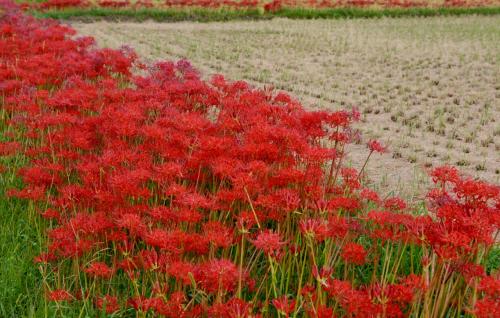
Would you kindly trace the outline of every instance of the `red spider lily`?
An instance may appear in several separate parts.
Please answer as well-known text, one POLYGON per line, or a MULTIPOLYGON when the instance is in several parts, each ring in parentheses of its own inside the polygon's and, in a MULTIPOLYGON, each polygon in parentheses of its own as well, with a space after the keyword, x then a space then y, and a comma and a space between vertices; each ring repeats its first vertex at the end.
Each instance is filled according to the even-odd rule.
POLYGON ((50 208, 41 213, 41 215, 43 218, 50 219, 60 220, 61 219, 61 215, 60 215, 59 211, 50 208))
POLYGON ((482 318, 491 318, 498 317, 500 314, 500 302, 496 299, 490 298, 486 298, 480 300, 476 302, 474 309, 473 311, 472 309, 472 313, 475 317, 482 318))
POLYGON ((488 296, 494 299, 500 297, 500 279, 494 277, 488 276, 481 279, 478 289, 479 290, 483 292, 488 296))
POLYGON ((180 261, 174 261, 168 265, 167 273, 178 281, 185 285, 191 285, 193 276, 196 268, 194 265, 188 262, 180 261))
POLYGON ((92 264, 85 269, 85 271, 89 276, 102 278, 105 279, 109 279, 113 274, 113 269, 111 268, 106 264, 102 262, 93 262, 92 264))
POLYGON ((265 254, 273 257, 279 255, 281 250, 283 246, 287 244, 287 243, 281 240, 279 233, 274 233, 271 231, 264 231, 259 233, 256 239, 251 241, 257 249, 262 250, 265 254))
POLYGON ((332 273, 332 269, 323 267, 319 272, 317 268, 318 267, 313 267, 312 275, 313 273, 313 275, 323 287, 328 285, 328 280, 330 277, 332 273))
POLYGON ((333 308, 330 308, 325 305, 320 305, 315 308, 313 307, 309 308, 309 306, 306 310, 307 314, 308 317, 313 318, 335 318, 336 316, 334 315, 333 308))
POLYGON ((366 291, 353 289, 350 282, 343 281, 335 279, 329 279, 327 283, 323 288, 327 291, 330 296, 338 300, 341 306, 350 314, 354 316, 360 315, 363 317, 375 317, 382 312, 381 306, 374 304, 372 300, 366 291))
POLYGON ((459 180, 459 175, 458 170, 454 167, 446 166, 442 166, 440 167, 435 167, 430 174, 434 183, 439 183, 443 185, 447 183, 447 182, 451 182, 453 183, 459 180))
POLYGON ((120 310, 120 307, 118 303, 118 299, 116 296, 106 295, 105 296, 96 298, 95 303, 96 303, 96 307, 102 310, 105 310, 106 313, 111 314, 112 314, 120 310))
POLYGON ((460 266, 459 271, 463 276, 465 280, 468 284, 472 284, 475 278, 481 278, 485 277, 485 271, 483 266, 475 264, 468 263, 460 266))
POLYGON ((73 297, 67 290, 63 289, 59 289, 49 292, 47 295, 48 300, 56 302, 67 301, 71 301, 74 299, 73 297))
POLYGON ((205 291, 214 293, 222 291, 227 292, 231 292, 235 290, 239 276, 239 271, 235 264, 228 260, 224 259, 215 259, 199 266, 195 275, 196 280, 205 291))
POLYGON ((223 304, 216 304, 212 306, 212 307, 208 309, 208 315, 211 317, 234 318, 252 317, 252 304, 244 301, 238 298, 231 298, 229 301, 223 304))
POLYGON ((327 206, 329 210, 336 212, 336 211, 341 210, 354 214, 361 206, 359 200, 355 199, 356 198, 342 197, 339 197, 332 199, 328 202, 327 206))
POLYGON ((351 228, 349 222, 346 218, 342 217, 332 216, 328 218, 329 233, 329 237, 336 238, 343 238, 347 235, 351 228))
POLYGON ((379 196, 376 192, 369 189, 363 189, 360 194, 361 198, 365 199, 366 200, 374 202, 376 204, 380 204, 381 202, 381 200, 379 196))
POLYGON ((0 145, 0 156, 9 156, 14 154, 21 149, 21 146, 19 142, 11 141, 13 142, 1 142, 0 145))
POLYGON ((208 241, 210 241, 213 245, 217 247, 221 247, 225 248, 230 246, 233 242, 233 231, 219 222, 212 221, 204 224, 203 226, 204 234, 208 241))
POLYGON ((346 263, 350 263, 358 265, 363 265, 366 261, 367 252, 365 251, 364 247, 356 243, 348 243, 342 248, 342 252, 341 255, 343 259, 346 263))
POLYGON ((318 219, 306 219, 299 222, 299 228, 301 232, 304 236, 309 237, 318 242, 323 241, 328 235, 328 228, 327 224, 324 220, 318 219))
POLYGON ((387 198, 383 203, 384 207, 387 209, 395 211, 403 210, 406 208, 406 204, 402 199, 397 197, 392 197, 394 198, 387 198))
POLYGON ((370 140, 367 145, 371 152, 375 152, 382 153, 387 152, 387 147, 383 146, 379 141, 375 140, 370 140))
POLYGON ((296 301, 292 299, 293 300, 289 300, 287 296, 282 296, 279 298, 274 299, 273 298, 272 303, 278 311, 279 312, 287 317, 288 317, 294 312, 296 304, 296 301))

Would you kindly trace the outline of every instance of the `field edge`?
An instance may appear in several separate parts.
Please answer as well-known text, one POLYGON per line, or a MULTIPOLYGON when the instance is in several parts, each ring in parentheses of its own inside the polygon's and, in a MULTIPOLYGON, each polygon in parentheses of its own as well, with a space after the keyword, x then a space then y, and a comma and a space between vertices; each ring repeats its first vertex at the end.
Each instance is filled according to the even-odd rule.
POLYGON ((60 10, 53 9, 45 11, 29 11, 37 18, 50 18, 62 20, 94 21, 99 20, 124 21, 137 21, 152 20, 160 22, 195 21, 203 22, 241 20, 263 20, 277 17, 293 19, 331 19, 354 18, 387 18, 414 17, 453 16, 468 15, 500 15, 500 6, 492 7, 454 8, 450 7, 436 8, 386 8, 382 9, 364 8, 340 8, 318 9, 294 8, 285 8, 271 12, 267 12, 260 8, 238 9, 231 9, 223 8, 219 9, 197 8, 123 8, 119 9, 94 7, 90 8, 68 8, 60 10))

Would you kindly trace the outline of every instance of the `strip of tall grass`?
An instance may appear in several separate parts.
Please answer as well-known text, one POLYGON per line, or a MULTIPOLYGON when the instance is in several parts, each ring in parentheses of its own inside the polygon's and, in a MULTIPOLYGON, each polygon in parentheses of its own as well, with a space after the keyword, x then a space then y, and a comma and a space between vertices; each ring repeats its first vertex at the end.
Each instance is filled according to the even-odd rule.
POLYGON ((456 8, 390 8, 384 9, 362 8, 342 8, 320 9, 296 8, 284 8, 274 12, 265 12, 261 8, 239 9, 232 9, 224 8, 218 9, 196 8, 141 8, 137 9, 129 8, 119 8, 121 9, 92 7, 90 8, 70 8, 59 10, 35 11, 31 13, 38 17, 59 19, 63 20, 70 19, 89 21, 104 19, 109 20, 128 20, 137 21, 152 20, 162 22, 191 21, 209 22, 211 21, 250 20, 270 19, 276 17, 281 17, 293 19, 330 19, 353 18, 377 18, 388 17, 392 18, 411 17, 452 16, 467 15, 500 15, 500 7, 456 8))
MULTIPOLYGON (((7 197, 6 192, 10 189, 19 185, 21 181, 15 174, 16 169, 26 164, 26 159, 20 155, 12 157, 0 157, 0 317, 34 317, 39 315, 45 301, 42 286, 42 277, 38 269, 33 263, 33 258, 41 252, 42 236, 39 219, 34 210, 34 206, 26 201, 7 197)), ((15 133, 7 123, 8 119, 3 107, 3 102, 0 96, 0 143, 7 134, 15 133)))
POLYGON ((43 18, 50 18, 66 20, 67 19, 75 19, 85 21, 92 21, 97 19, 137 21, 152 20, 160 22, 195 21, 205 22, 253 19, 253 20, 262 19, 268 19, 272 17, 259 9, 244 9, 240 10, 192 8, 185 9, 165 8, 138 8, 140 9, 124 8, 119 9, 94 7, 92 8, 71 8, 60 10, 51 10, 43 12, 35 11, 33 13, 36 17, 43 18))

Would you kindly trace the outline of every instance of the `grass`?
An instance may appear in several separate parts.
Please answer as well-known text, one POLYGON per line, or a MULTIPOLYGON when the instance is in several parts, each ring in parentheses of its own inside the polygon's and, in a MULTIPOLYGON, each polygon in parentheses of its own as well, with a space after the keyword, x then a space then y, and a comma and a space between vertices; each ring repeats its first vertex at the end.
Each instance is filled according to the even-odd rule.
POLYGON ((359 8, 342 8, 320 9, 294 8, 283 8, 272 15, 294 19, 315 19, 360 18, 376 18, 389 17, 393 18, 412 17, 454 16, 475 14, 478 15, 493 15, 500 14, 500 7, 480 7, 476 8, 385 8, 381 9, 359 8))
POLYGON ((36 11, 32 13, 37 17, 42 18, 67 19, 90 20, 100 19, 115 20, 125 20, 142 21, 150 19, 156 21, 166 22, 189 21, 198 21, 203 22, 254 19, 268 19, 272 17, 264 13, 260 9, 244 9, 240 10, 191 8, 187 9, 161 8, 119 9, 93 7, 91 8, 70 8, 61 10, 36 11))
MULTIPOLYGON (((10 159, 0 157, 0 165, 9 168, 6 172, 0 174, 0 256, 1 260, 0 271, 0 317, 33 317, 38 316, 37 311, 43 308, 42 282, 40 273, 33 263, 33 258, 40 252, 41 246, 37 219, 34 215, 33 206, 24 201, 6 197, 7 190, 20 185, 20 180, 15 176, 14 171, 23 164, 23 158, 18 156, 10 159)), ((9 130, 6 124, 6 120, 3 110, 0 114, 0 142, 9 130)))
POLYGON ((500 15, 500 7, 454 8, 410 8, 406 9, 396 8, 386 8, 382 9, 370 8, 336 8, 318 9, 296 8, 284 8, 274 12, 264 12, 262 8, 238 9, 217 9, 195 8, 180 9, 174 8, 141 8, 137 9, 129 8, 116 9, 110 8, 90 7, 92 8, 69 8, 61 10, 33 11, 34 16, 45 18, 89 20, 99 19, 144 21, 149 19, 162 22, 189 21, 198 21, 202 22, 252 19, 257 20, 278 17, 293 19, 328 19, 351 18, 376 18, 389 17, 393 18, 471 15, 500 15))

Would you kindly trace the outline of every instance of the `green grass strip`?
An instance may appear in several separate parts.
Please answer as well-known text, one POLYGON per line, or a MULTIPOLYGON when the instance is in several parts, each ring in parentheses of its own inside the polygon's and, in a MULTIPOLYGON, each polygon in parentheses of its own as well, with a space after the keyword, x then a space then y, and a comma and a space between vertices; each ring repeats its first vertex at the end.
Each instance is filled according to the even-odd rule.
POLYGON ((254 19, 271 18, 264 14, 263 10, 257 9, 246 9, 240 10, 192 8, 187 9, 165 8, 149 8, 129 9, 99 8, 95 8, 71 8, 60 10, 38 11, 32 12, 36 17, 60 19, 64 20, 69 19, 73 19, 87 21, 102 19, 111 20, 125 20, 142 21, 150 19, 156 21, 168 22, 183 21, 198 21, 203 22, 254 19))
POLYGON ((284 17, 292 19, 328 19, 351 18, 376 18, 389 17, 393 18, 404 17, 420 17, 443 16, 472 15, 496 15, 500 14, 500 7, 479 7, 475 8, 383 8, 379 9, 371 8, 333 8, 329 9, 287 8, 282 9, 274 13, 274 16, 284 17))
POLYGON ((91 8, 70 8, 61 10, 35 11, 31 13, 37 17, 50 18, 65 20, 70 19, 89 21, 105 19, 110 20, 124 20, 143 21, 148 19, 165 22, 186 21, 198 21, 202 22, 257 19, 269 19, 275 17, 284 17, 292 19, 335 19, 346 18, 417 17, 472 15, 500 15, 500 7, 456 8, 390 8, 386 9, 360 8, 342 8, 320 9, 294 8, 286 8, 273 12, 264 12, 261 8, 241 9, 230 9, 224 8, 218 9, 196 8, 142 8, 138 9, 126 8, 119 9, 95 7, 91 8))

